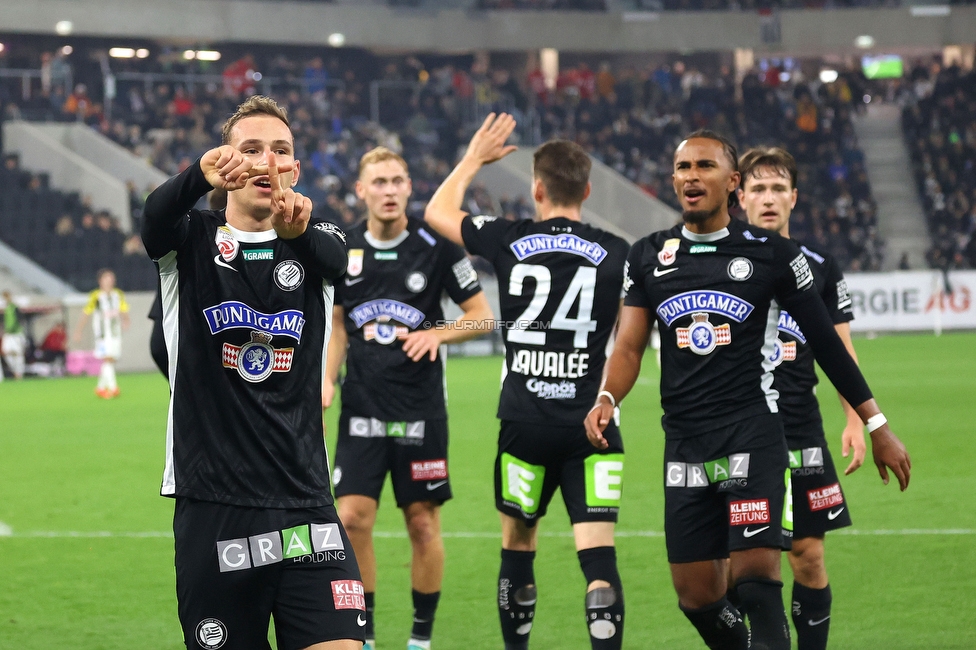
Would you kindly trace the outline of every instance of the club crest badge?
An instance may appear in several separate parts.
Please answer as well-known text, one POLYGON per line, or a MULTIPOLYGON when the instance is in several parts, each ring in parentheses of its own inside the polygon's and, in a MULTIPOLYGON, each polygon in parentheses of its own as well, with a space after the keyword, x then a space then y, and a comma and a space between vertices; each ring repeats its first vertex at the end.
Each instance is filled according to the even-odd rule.
POLYGON ((658 261, 663 266, 671 265, 675 262, 678 249, 680 245, 680 239, 674 238, 665 241, 664 246, 658 254, 658 261))
POLYGON ((689 348, 695 354, 704 356, 709 354, 718 346, 731 344, 731 334, 730 325, 726 323, 716 327, 710 323, 708 313, 702 312, 697 312, 692 315, 692 324, 687 328, 676 328, 677 345, 680 349, 689 348))
POLYGON ((427 277, 421 272, 417 271, 412 273, 407 277, 405 282, 407 289, 414 293, 419 293, 425 289, 427 285, 427 277))
POLYGON ((749 259, 742 257, 737 257, 730 262, 728 268, 728 274, 731 279, 738 281, 743 281, 748 279, 753 273, 753 265, 749 259))
POLYGON ((242 378, 251 383, 258 383, 264 381, 274 372, 286 372, 290 371, 294 354, 294 348, 274 349, 270 344, 273 336, 264 332, 251 331, 251 341, 239 347, 229 343, 224 343, 222 347, 222 360, 224 368, 234 368, 242 378))
POLYGON ((217 228, 215 236, 215 243, 220 255, 224 262, 230 262, 236 258, 240 250, 240 246, 227 226, 221 226, 217 228))
POLYGON ((273 274, 274 280, 278 287, 284 291, 293 291, 300 286, 304 278, 304 271, 301 265, 296 261, 288 260, 279 264, 275 269, 273 274))
POLYGON ((349 249, 348 254, 347 270, 346 272, 348 276, 357 276, 361 273, 363 269, 364 249, 349 249))

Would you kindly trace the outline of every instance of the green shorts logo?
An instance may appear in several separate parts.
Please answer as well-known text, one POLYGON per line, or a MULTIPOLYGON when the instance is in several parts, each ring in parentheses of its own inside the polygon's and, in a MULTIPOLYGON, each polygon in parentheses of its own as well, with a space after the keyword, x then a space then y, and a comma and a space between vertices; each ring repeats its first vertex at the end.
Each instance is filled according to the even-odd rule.
POLYGON ((622 488, 624 464, 624 454, 620 453, 598 455, 594 454, 585 459, 586 502, 588 507, 604 507, 619 508, 622 494, 622 488))
POLYGON ((283 557, 287 559, 306 555, 312 552, 312 547, 310 542, 308 525, 304 525, 282 530, 283 546, 284 546, 283 557))
POLYGON ((518 504, 523 512, 528 515, 534 514, 540 506, 545 470, 543 466, 534 465, 521 460, 507 453, 502 453, 501 464, 502 497, 506 501, 518 504))
POLYGON ((793 507, 792 482, 791 477, 791 470, 787 469, 785 473, 785 487, 786 491, 783 512, 782 528, 788 531, 792 531, 794 518, 793 507))

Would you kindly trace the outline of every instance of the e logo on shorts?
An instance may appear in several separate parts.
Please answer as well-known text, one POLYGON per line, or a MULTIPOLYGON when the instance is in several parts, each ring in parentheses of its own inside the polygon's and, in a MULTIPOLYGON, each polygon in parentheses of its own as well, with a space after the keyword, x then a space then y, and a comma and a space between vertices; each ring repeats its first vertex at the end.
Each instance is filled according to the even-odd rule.
POLYGON ((540 506, 545 470, 544 466, 534 465, 518 459, 507 453, 502 453, 501 460, 501 470, 502 496, 504 500, 518 505, 524 514, 531 515, 537 512, 540 506))
POLYGON ((602 507, 619 508, 622 494, 622 487, 624 463, 624 454, 620 453, 612 454, 593 454, 585 459, 586 503, 588 507, 602 507))

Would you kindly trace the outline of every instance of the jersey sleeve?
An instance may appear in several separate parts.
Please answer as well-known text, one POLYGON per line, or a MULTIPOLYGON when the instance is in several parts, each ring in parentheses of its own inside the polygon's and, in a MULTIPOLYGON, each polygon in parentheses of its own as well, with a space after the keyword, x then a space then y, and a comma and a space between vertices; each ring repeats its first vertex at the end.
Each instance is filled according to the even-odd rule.
POLYGON ((651 302, 647 294, 641 270, 643 253, 648 244, 648 240, 642 239, 634 244, 629 251, 623 270, 623 282, 622 289, 624 296, 624 305, 647 309, 651 309, 651 302))
POLYGON ((178 250, 186 240, 189 232, 189 213, 198 200, 213 189, 204 176, 199 159, 182 172, 171 178, 158 187, 147 197, 143 215, 142 237, 144 245, 151 258, 157 260, 171 251, 178 250))
POLYGON ((833 257, 827 257, 825 270, 826 280, 822 294, 822 297, 834 324, 849 322, 854 319, 849 288, 838 263, 833 257))
POLYGON ((304 233, 295 238, 282 241, 293 250, 301 263, 317 275, 326 280, 332 281, 342 276, 345 272, 347 264, 347 255, 345 243, 345 235, 338 226, 327 221, 317 220, 309 224, 304 233))
POLYGON ((89 315, 93 314, 97 307, 98 299, 98 291, 97 290, 90 292, 89 299, 84 308, 83 311, 84 314, 89 315))
POLYGON ((793 297, 805 292, 809 292, 816 296, 814 276, 808 260, 805 255, 793 241, 780 237, 771 237, 770 242, 775 248, 774 252, 773 273, 775 274, 774 287, 775 296, 781 304, 787 304, 793 297))
POLYGON ((119 301, 119 311, 122 313, 129 313, 129 306, 126 300, 124 292, 118 289, 119 301))
POLYGON ((478 278, 477 272, 461 247, 449 241, 444 240, 442 245, 446 247, 440 257, 442 264, 440 271, 445 280, 444 287, 452 300, 459 305, 482 291, 478 278))
POLYGON ((500 251, 505 245, 504 235, 514 223, 494 216, 483 215, 475 216, 468 215, 463 220, 461 226, 461 232, 464 245, 467 251, 475 255, 479 255, 494 263, 500 251))

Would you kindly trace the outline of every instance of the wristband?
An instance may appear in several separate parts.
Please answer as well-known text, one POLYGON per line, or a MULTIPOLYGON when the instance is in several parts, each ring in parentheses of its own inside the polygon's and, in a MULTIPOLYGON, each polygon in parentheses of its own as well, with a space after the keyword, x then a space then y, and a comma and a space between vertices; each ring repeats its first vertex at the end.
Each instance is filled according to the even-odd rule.
POLYGON ((881 412, 875 415, 870 417, 865 424, 869 433, 870 433, 876 430, 887 423, 887 419, 881 412))
POLYGON ((597 398, 599 399, 600 396, 606 396, 610 401, 612 407, 616 408, 617 405, 614 397, 609 391, 603 390, 598 393, 597 398))

